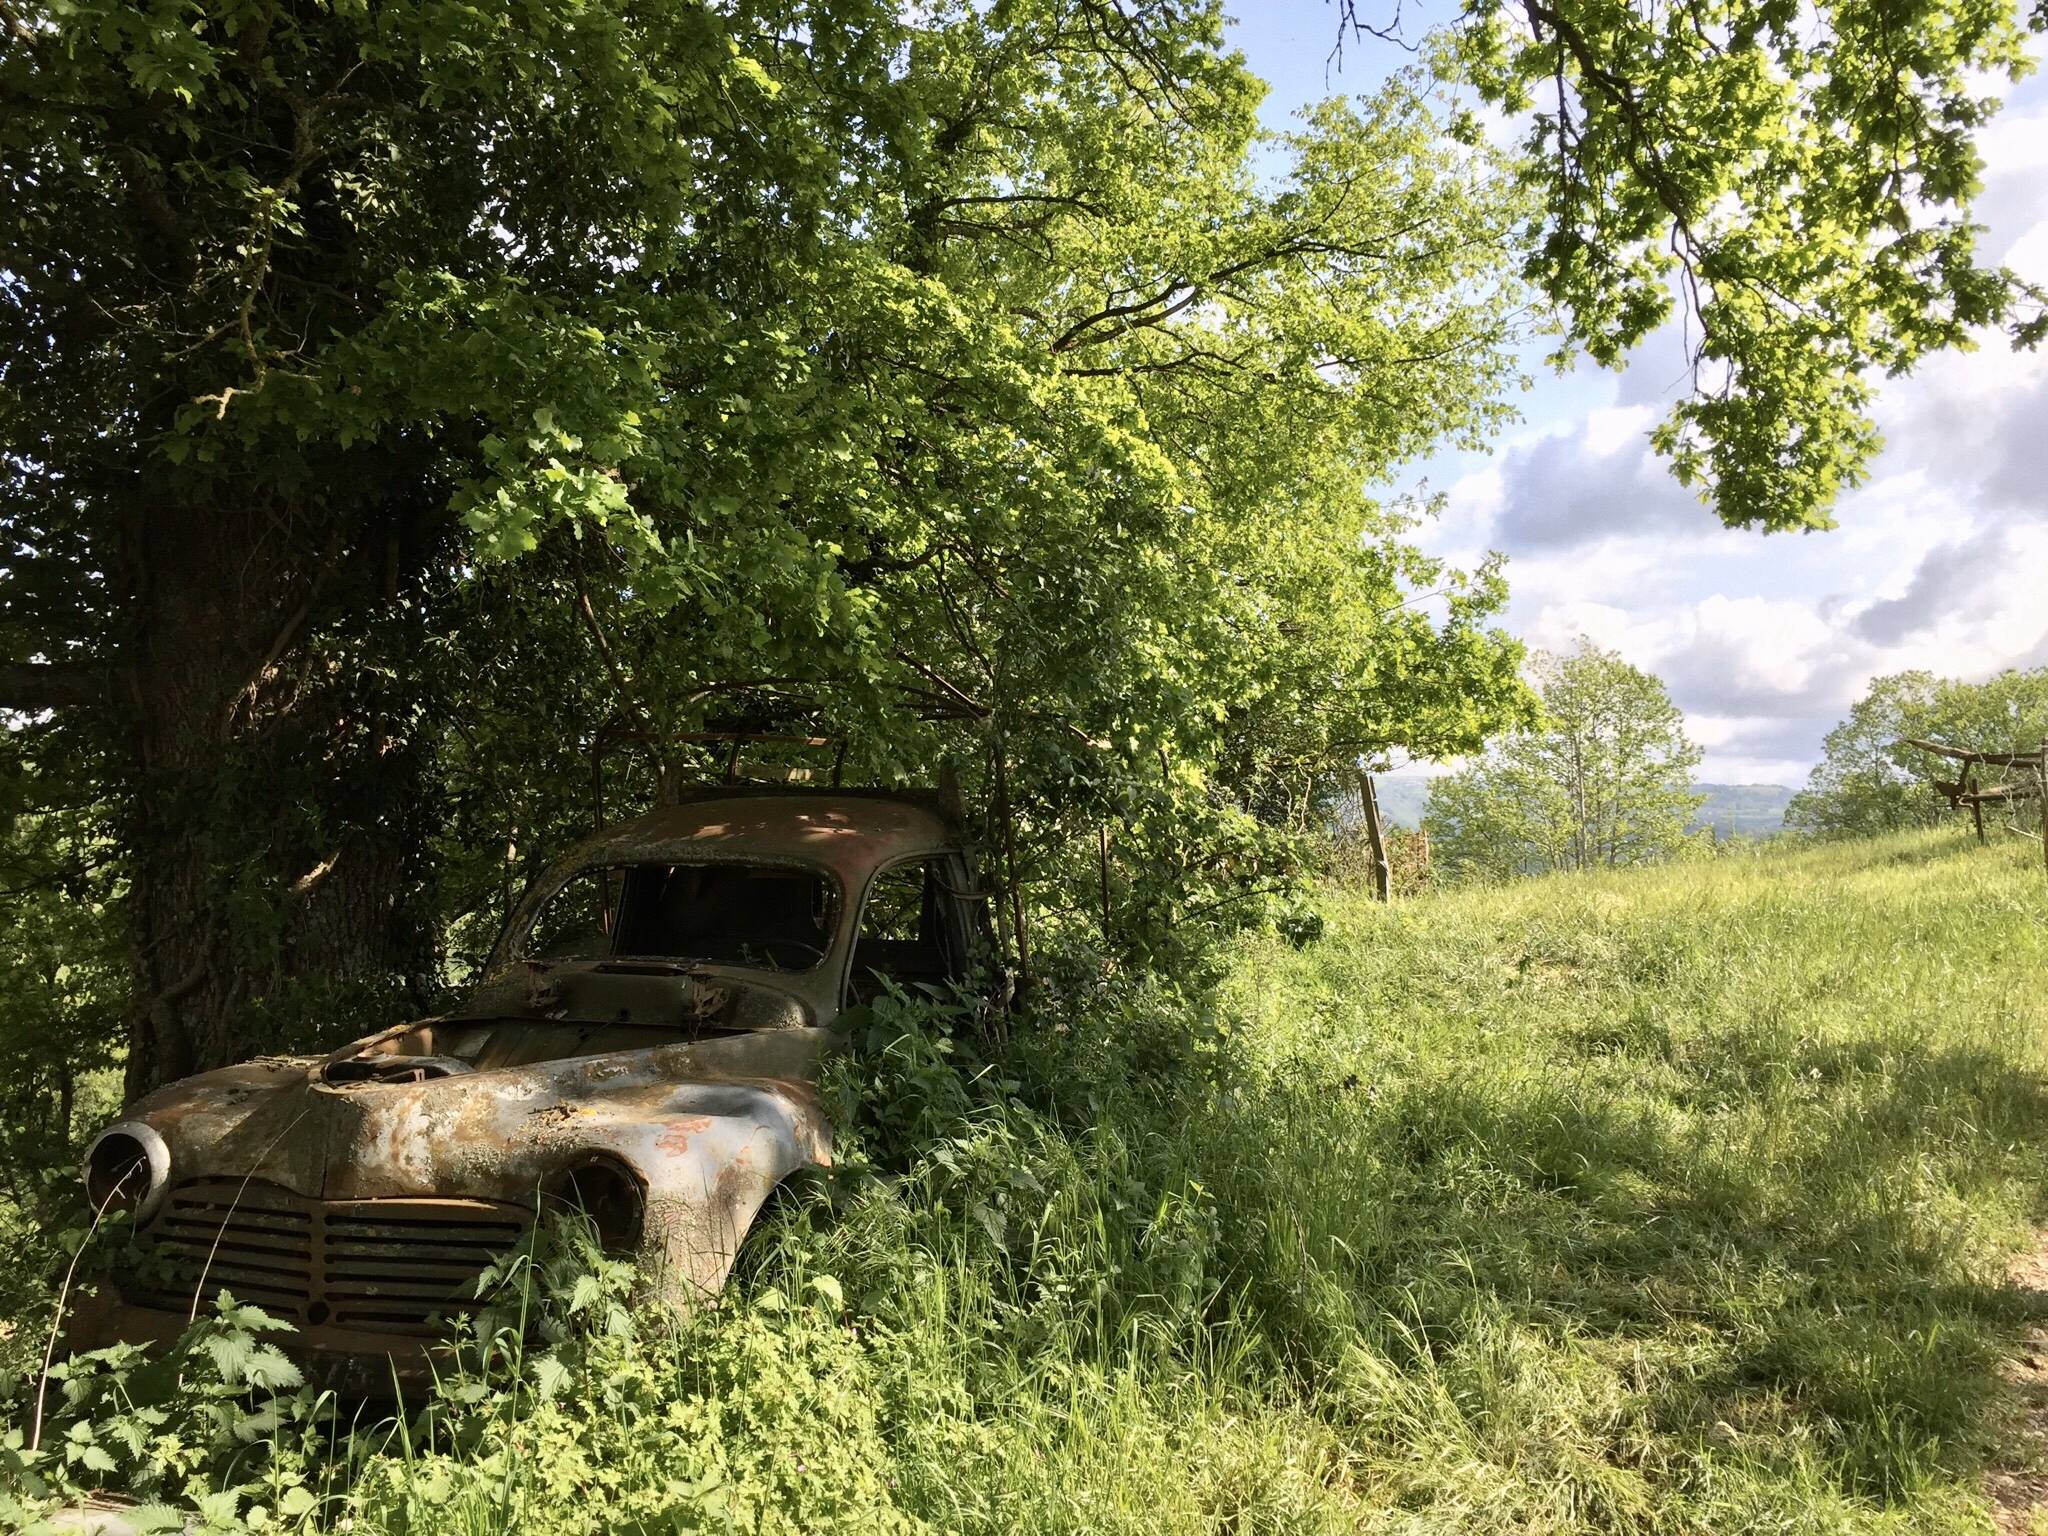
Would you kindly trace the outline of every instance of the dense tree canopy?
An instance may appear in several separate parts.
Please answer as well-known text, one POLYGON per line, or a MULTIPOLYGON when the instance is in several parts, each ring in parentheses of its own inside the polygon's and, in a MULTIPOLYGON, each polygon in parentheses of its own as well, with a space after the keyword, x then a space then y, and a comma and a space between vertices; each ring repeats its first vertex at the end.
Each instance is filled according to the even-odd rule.
POLYGON ((793 726, 842 737, 854 776, 927 778, 951 758, 977 800, 1019 831, 1012 918, 1059 921, 1101 869, 1067 851, 1116 822, 1114 941, 1142 954, 1178 941, 1188 912, 1244 911, 1278 866, 1275 838, 1317 774, 1391 748, 1466 753, 1521 709, 1517 647, 1491 627, 1501 580, 1423 560, 1369 489, 1439 442, 1480 440, 1497 417, 1527 273, 1597 356, 1612 357, 1660 320, 1675 260, 1702 321, 1707 388, 1682 421, 1731 521, 1812 523, 1863 450, 1861 376, 2016 309, 2013 285, 1975 267, 1964 225, 1974 71, 2012 68, 2017 26, 2002 7, 1883 21, 1902 63, 1870 79, 1872 16, 1830 9, 1823 44, 1774 11, 1470 8, 1438 63, 1510 107, 1544 81, 1560 91, 1525 164, 1498 163, 1420 75, 1318 110, 1274 142, 1213 2, 1026 0, 905 7, 868 0, 282 3, 278 0, 8 0, 0 38, 0 515, 7 527, 0 690, 43 882, 92 880, 91 909, 122 922, 92 954, 124 953, 131 1084, 428 1000, 544 851, 590 818, 588 757, 601 732, 793 726))
POLYGON ((1569 655, 1538 655, 1530 668, 1543 705, 1540 720, 1503 738, 1480 760, 1432 783, 1425 821, 1438 861, 1453 874, 1493 879, 1540 872, 1634 865, 1668 857, 1686 842, 1689 819, 1703 800, 1689 785, 1701 752, 1685 737, 1682 717, 1659 680, 1608 651, 1584 643, 1569 655))
POLYGON ((1363 491, 1404 458, 1489 424, 1506 364, 1511 186, 1445 137, 1441 109, 1410 83, 1321 111, 1276 145, 1284 175, 1254 175, 1258 86, 1222 48, 1215 14, 1066 3, 924 9, 853 4, 290 7, 51 8, 15 28, 1 76, 0 168, 22 220, 0 237, 10 574, 11 703, 86 706, 32 729, 51 753, 99 751, 134 940, 135 1083, 324 1024, 399 983, 429 995, 453 917, 487 922, 543 850, 589 819, 586 755, 601 728, 804 727, 845 738, 856 777, 928 777, 946 755, 1025 832, 1020 868, 1056 912, 1068 833, 1119 819, 1138 939, 1171 933, 1176 903, 1260 887, 1264 833, 1217 768, 1297 774, 1342 752, 1469 749, 1514 706, 1516 648, 1485 625, 1502 588, 1423 561, 1363 491))
POLYGON ((2048 740, 2048 668, 2008 669, 1979 682, 1939 678, 1922 670, 1877 677, 1825 740, 1823 757, 1787 810, 1787 824, 1825 836, 1864 836, 1936 823, 1947 811, 1947 801, 1935 788, 1935 780, 1956 780, 1956 764, 1905 744, 1908 738, 1929 739, 1976 752, 2032 752, 2048 740))

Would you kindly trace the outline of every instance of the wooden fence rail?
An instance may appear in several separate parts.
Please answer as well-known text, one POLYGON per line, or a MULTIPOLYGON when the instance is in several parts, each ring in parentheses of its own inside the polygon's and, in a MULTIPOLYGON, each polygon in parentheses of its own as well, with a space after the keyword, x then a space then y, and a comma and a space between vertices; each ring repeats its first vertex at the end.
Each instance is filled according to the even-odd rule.
POLYGON ((1956 762, 1961 769, 1958 780, 1934 780, 1936 789, 1946 797, 1952 810, 1967 806, 1971 811, 1979 842, 1987 841, 1983 810, 1986 804, 2012 806, 2027 800, 2041 801, 2044 807, 2042 840, 2044 869, 2048 869, 2048 740, 2032 751, 1989 752, 1962 748, 1923 738, 1906 738, 1901 744, 1956 762), (1978 783, 1979 771, 1990 767, 2005 770, 1999 782, 1986 785, 1978 783))

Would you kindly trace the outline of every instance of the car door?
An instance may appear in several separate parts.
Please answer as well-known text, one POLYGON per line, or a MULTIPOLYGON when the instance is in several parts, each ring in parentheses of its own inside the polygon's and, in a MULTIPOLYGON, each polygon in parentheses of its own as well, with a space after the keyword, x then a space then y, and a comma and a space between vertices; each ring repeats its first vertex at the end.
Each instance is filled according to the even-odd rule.
POLYGON ((849 1006, 871 1002, 893 986, 903 990, 943 993, 972 976, 978 957, 969 905, 974 899, 963 862, 957 853, 939 852, 902 859, 875 872, 863 894, 845 993, 849 1006))

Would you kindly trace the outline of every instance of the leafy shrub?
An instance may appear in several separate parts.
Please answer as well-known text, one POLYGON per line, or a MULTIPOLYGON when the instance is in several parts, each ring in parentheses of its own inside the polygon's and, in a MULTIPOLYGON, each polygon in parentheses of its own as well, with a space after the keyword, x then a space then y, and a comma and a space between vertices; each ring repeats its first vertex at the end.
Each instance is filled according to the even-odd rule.
MULTIPOLYGON (((211 1313, 197 1317, 169 1349, 153 1357, 137 1345, 123 1343, 60 1361, 48 1374, 58 1393, 47 1422, 34 1413, 0 1440, 0 1516, 35 1531, 34 1510, 111 1486, 145 1501, 134 1517, 142 1529, 175 1529, 193 1515, 205 1530, 259 1529, 313 1511, 308 1472, 324 1446, 317 1420, 332 1400, 311 1390, 275 1341, 289 1327, 223 1292, 211 1313)), ((39 1400, 49 1389, 40 1380, 34 1387, 39 1400)))

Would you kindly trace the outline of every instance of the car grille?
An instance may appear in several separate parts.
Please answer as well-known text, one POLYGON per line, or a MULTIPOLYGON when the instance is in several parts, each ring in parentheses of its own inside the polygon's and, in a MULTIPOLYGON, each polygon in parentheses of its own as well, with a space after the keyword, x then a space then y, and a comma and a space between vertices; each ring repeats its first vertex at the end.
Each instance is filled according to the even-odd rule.
POLYGON ((196 1301, 207 1306, 222 1290, 299 1326, 328 1324, 370 1333, 429 1337, 439 1332, 443 1320, 475 1306, 478 1275, 520 1241, 531 1215, 515 1205, 480 1200, 395 1198, 342 1201, 313 1200, 262 1180, 197 1179, 178 1184, 138 1239, 142 1258, 121 1289, 132 1304, 190 1313, 196 1301))

